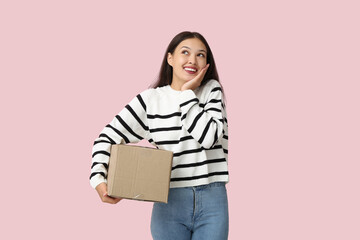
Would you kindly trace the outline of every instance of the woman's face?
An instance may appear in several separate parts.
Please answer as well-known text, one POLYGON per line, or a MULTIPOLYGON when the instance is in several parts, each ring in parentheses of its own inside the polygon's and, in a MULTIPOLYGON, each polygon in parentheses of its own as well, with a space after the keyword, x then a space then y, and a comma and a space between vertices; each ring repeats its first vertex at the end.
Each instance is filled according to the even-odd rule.
POLYGON ((167 58, 169 65, 171 65, 173 69, 173 77, 172 81, 177 83, 182 84, 198 75, 202 68, 206 67, 207 61, 207 53, 206 46, 199 39, 195 38, 191 38, 183 41, 177 46, 173 54, 169 53, 167 58))

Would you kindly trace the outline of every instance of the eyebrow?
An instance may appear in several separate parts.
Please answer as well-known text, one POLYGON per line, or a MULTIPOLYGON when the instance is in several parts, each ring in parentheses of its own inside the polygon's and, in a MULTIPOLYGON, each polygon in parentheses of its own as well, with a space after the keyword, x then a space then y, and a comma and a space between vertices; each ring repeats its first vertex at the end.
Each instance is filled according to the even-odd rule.
MULTIPOLYGON (((183 48, 187 48, 191 50, 192 49, 186 46, 181 47, 183 48)), ((206 53, 206 51, 202 49, 198 50, 206 53)))

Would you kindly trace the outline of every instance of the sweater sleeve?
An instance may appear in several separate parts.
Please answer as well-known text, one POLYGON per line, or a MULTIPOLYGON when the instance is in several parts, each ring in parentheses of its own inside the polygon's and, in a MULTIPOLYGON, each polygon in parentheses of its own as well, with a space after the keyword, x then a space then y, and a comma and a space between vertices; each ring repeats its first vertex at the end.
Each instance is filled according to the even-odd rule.
POLYGON ((144 101, 144 91, 132 99, 113 119, 110 123, 106 125, 94 142, 92 152, 92 160, 90 180, 90 185, 94 188, 99 184, 106 181, 111 145, 114 144, 119 144, 136 143, 145 138, 147 138, 149 132, 146 115, 146 105, 144 101))
POLYGON ((179 101, 181 112, 181 118, 182 124, 187 130, 192 137, 198 141, 200 145, 206 149, 212 148, 222 137, 224 133, 224 121, 226 118, 226 112, 224 108, 222 89, 220 84, 216 81, 212 81, 211 85, 205 89, 204 89, 207 99, 205 104, 199 104, 199 100, 192 90, 181 91, 179 101))

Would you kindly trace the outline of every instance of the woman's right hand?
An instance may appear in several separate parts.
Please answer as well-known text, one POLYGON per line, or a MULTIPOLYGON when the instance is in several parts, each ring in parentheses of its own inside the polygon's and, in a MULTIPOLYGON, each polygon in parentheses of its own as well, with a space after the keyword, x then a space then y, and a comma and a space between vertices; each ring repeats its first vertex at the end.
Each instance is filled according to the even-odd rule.
POLYGON ((107 184, 104 182, 96 186, 96 188, 95 188, 98 193, 100 198, 101 198, 102 202, 113 204, 115 204, 119 202, 123 198, 117 198, 111 197, 107 195, 107 184))
POLYGON ((187 81, 182 85, 181 90, 182 91, 189 90, 187 89, 194 90, 201 85, 201 83, 210 65, 211 64, 207 64, 198 74, 197 76, 196 76, 192 79, 187 81))

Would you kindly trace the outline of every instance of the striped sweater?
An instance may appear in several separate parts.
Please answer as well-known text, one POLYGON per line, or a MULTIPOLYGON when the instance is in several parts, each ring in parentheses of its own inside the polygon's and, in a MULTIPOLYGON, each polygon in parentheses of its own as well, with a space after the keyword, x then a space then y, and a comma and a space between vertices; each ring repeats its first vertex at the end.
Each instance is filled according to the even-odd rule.
POLYGON ((99 184, 106 181, 111 144, 119 144, 136 143, 144 139, 159 149, 173 151, 173 164, 171 174, 170 188, 196 186, 218 181, 229 182, 228 165, 228 129, 226 109, 223 99, 223 91, 218 81, 212 79, 204 85, 193 90, 177 91, 169 85, 144 90, 130 101, 101 132, 94 142, 92 153, 92 162, 90 180, 90 184, 94 188, 99 184))

